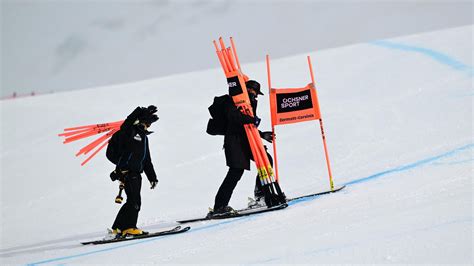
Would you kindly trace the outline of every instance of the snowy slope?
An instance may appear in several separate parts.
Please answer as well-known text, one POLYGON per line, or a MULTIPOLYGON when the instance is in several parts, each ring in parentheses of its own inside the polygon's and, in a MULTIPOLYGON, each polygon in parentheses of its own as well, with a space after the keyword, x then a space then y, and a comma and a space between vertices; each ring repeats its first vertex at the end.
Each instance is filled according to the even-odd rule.
MULTIPOLYGON (((472 101, 473 94, 472 41, 473 25, 445 30, 315 52, 311 52, 334 176, 336 185, 346 184, 347 188, 338 193, 293 203, 285 210, 251 217, 191 224, 191 231, 181 235, 102 246, 84 247, 78 241, 100 238, 111 224, 120 205, 113 203, 118 185, 109 181, 108 174, 113 168, 102 153, 83 168, 73 154, 87 142, 63 145, 57 135, 64 127, 121 120, 138 105, 158 105, 160 120, 152 128, 156 131, 149 139, 160 184, 152 192, 144 182, 139 225, 150 230, 171 227, 175 220, 205 215, 226 172, 221 138, 208 136, 205 131, 208 116, 207 109, 213 96, 225 93, 226 89, 222 72, 219 68, 133 83, 1 102, 1 264, 199 263, 467 263, 473 263, 472 228, 472 192, 473 162, 472 101)), ((316 122, 277 127, 279 165, 282 186, 289 198, 329 188, 319 127, 316 122)), ((305 54, 272 61, 272 82, 275 87, 305 86, 309 81, 305 54)), ((252 195, 255 173, 254 169, 245 174, 235 191, 231 203, 236 208, 245 206, 247 197, 252 195)), ((242 65, 244 72, 267 87, 264 61, 242 65)), ((260 99, 259 112, 263 120, 261 129, 270 129, 267 94, 260 99)))

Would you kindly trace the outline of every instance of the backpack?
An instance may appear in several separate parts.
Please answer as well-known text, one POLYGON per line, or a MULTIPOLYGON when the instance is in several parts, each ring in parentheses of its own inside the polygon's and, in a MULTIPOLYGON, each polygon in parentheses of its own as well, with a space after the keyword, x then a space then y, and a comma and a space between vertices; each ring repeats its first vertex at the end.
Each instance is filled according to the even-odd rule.
POLYGON ((119 139, 121 134, 120 130, 115 133, 112 136, 109 141, 109 143, 106 150, 106 156, 109 161, 116 165, 119 162, 121 154, 123 153, 123 149, 121 143, 120 145, 119 139))
POLYGON ((206 132, 211 135, 225 135, 227 128, 227 120, 224 109, 225 107, 226 101, 228 101, 228 95, 224 95, 215 97, 214 98, 212 105, 208 107, 209 112, 211 116, 208 122, 206 132))

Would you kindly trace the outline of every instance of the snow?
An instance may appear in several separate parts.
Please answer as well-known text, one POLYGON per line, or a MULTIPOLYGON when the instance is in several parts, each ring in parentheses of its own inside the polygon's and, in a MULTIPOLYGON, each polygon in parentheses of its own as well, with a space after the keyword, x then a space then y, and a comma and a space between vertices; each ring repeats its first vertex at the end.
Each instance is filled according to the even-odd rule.
MULTIPOLYGON (((190 231, 184 234, 98 246, 82 246, 78 242, 101 238, 111 225, 120 206, 114 203, 118 185, 110 181, 108 174, 113 168, 102 152, 84 167, 74 155, 87 141, 63 145, 57 135, 65 127, 121 120, 137 106, 158 105, 160 120, 151 127, 156 132, 150 136, 152 156, 160 182, 156 190, 150 190, 146 179, 142 191, 142 207, 138 225, 151 231, 173 227, 177 220, 205 215, 226 172, 221 137, 213 137, 204 133, 213 96, 226 93, 225 79, 216 59, 215 69, 170 76, 133 83, 46 95, 1 102, 1 264, 146 264, 213 263, 264 264, 326 263, 473 264, 472 194, 473 163, 472 98, 473 94, 472 37, 474 26, 466 26, 318 51, 311 53, 335 184, 347 187, 338 193, 293 202, 284 210, 258 215, 227 220, 192 223, 190 231)), ((276 128, 281 186, 289 198, 326 190, 330 188, 318 122, 301 123, 276 128)), ((271 61, 273 87, 302 87, 310 82, 305 53, 271 61)), ((230 205, 236 208, 245 207, 248 196, 252 196, 256 172, 246 172, 234 192, 230 205)), ((244 72, 267 88, 266 69, 263 61, 249 64, 241 61, 244 72)), ((270 129, 267 92, 259 102, 259 114, 263 119, 260 129, 270 129)), ((237 49, 244 40, 236 39, 237 49)))

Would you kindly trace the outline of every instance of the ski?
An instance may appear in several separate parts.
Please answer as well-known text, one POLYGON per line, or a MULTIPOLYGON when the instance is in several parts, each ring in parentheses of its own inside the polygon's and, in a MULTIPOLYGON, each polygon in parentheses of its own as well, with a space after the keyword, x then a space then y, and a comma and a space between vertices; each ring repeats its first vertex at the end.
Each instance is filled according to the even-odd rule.
POLYGON ((238 210, 234 213, 227 215, 210 217, 206 217, 191 219, 176 221, 181 224, 201 221, 216 220, 241 217, 268 212, 283 209, 289 206, 285 203, 283 204, 277 205, 269 208, 265 207, 257 208, 247 208, 239 210, 238 210))
POLYGON ((287 202, 291 202, 297 200, 298 200, 306 198, 315 197, 321 195, 333 193, 337 192, 345 188, 345 184, 344 186, 339 187, 332 190, 325 191, 312 194, 305 195, 293 198, 287 199, 287 202))
POLYGON ((112 243, 125 241, 141 239, 156 237, 168 235, 177 234, 186 232, 190 230, 190 227, 185 227, 183 228, 180 226, 175 227, 175 228, 168 230, 151 233, 144 235, 129 237, 118 238, 106 240, 100 240, 84 242, 81 242, 81 244, 86 245, 95 245, 112 243))

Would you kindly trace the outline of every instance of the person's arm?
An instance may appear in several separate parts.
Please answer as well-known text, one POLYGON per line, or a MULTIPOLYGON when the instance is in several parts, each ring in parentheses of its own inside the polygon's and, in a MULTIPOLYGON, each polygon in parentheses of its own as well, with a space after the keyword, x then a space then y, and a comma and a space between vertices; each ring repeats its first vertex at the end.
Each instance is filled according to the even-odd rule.
POLYGON ((120 145, 123 147, 121 156, 117 164, 116 171, 124 172, 128 171, 128 163, 132 155, 131 149, 129 146, 135 132, 133 128, 134 123, 136 122, 138 118, 143 112, 143 108, 137 107, 131 114, 127 116, 127 117, 121 126, 120 131, 120 135, 118 140, 120 145))
POLYGON ((271 131, 265 131, 263 132, 259 130, 259 133, 260 137, 267 141, 267 142, 272 143, 273 139, 273 132, 271 131))
POLYGON ((242 125, 255 123, 255 118, 248 115, 242 113, 233 103, 229 103, 226 110, 227 114, 227 118, 230 123, 242 125))
POLYGON ((148 142, 147 141, 147 146, 146 148, 147 150, 144 163, 144 171, 151 185, 151 189, 154 189, 156 186, 158 182, 157 176, 155 171, 154 168, 151 158, 148 142))

